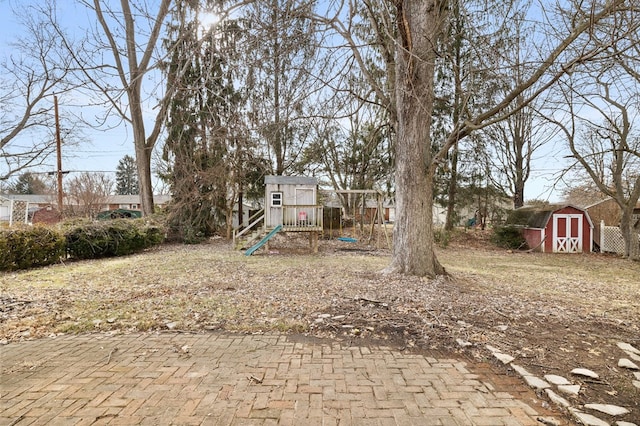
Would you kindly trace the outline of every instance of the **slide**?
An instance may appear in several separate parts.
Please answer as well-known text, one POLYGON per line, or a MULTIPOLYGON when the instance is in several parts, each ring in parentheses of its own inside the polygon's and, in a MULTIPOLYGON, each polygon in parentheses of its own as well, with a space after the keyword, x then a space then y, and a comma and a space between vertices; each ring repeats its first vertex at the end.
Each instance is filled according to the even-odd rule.
POLYGON ((253 246, 245 251, 245 255, 248 256, 252 255, 253 253, 264 245, 278 232, 282 229, 282 225, 279 225, 271 231, 263 238, 257 243, 253 246))

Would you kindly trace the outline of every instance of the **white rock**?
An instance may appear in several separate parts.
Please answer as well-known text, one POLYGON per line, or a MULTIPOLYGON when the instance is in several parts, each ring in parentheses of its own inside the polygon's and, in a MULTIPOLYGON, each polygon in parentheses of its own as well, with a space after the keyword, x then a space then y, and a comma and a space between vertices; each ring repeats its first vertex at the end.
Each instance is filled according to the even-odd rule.
POLYGON ((567 385, 571 384, 567 379, 561 376, 548 374, 550 375, 544 375, 545 380, 557 386, 558 385, 567 385))
POLYGON ((640 381, 636 380, 633 380, 632 383, 636 388, 640 389, 640 381))
POLYGON ((616 426, 638 426, 634 423, 624 421, 617 421, 616 424, 616 426))
POLYGON ((573 408, 569 408, 569 410, 572 414, 572 415, 586 426, 609 426, 611 425, 607 422, 591 415, 582 412, 573 408))
POLYGON ((527 376, 532 376, 532 374, 522 367, 516 364, 510 364, 513 369, 519 374, 524 377, 527 376))
POLYGON ((557 405, 569 408, 571 406, 570 402, 565 399, 557 394, 551 389, 546 388, 545 391, 552 402, 553 402, 557 405))
POLYGON ((164 325, 170 330, 172 330, 176 328, 177 326, 177 322, 169 322, 164 325))
POLYGON ((456 341, 460 347, 466 347, 473 346, 473 344, 472 343, 459 338, 457 338, 456 341))
POLYGON ((495 327, 497 328, 497 329, 504 332, 505 331, 509 328, 507 325, 499 325, 495 327))
POLYGON ((320 314, 316 317, 319 318, 326 319, 331 317, 331 314, 320 314))
POLYGON ((640 367, 628 359, 624 358, 621 358, 618 363, 618 366, 624 368, 635 370, 640 370, 640 367))
POLYGON ((515 358, 509 355, 497 352, 494 352, 493 355, 504 364, 508 364, 512 362, 515 358))
POLYGON ((636 355, 636 354, 632 352, 627 351, 625 352, 629 357, 630 358, 635 361, 640 361, 640 355, 636 355))
POLYGON ((571 371, 572 374, 577 375, 588 377, 595 379, 596 379, 600 378, 598 374, 590 370, 583 368, 576 368, 571 371))
POLYGON ((523 377, 527 384, 533 388, 541 390, 544 389, 551 387, 551 385, 545 381, 535 376, 525 376, 523 377))
POLYGON ((617 345, 619 348, 626 352, 630 352, 640 355, 640 350, 627 343, 623 342, 618 342, 617 345))
POLYGON ((581 388, 580 385, 558 385, 558 390, 563 393, 570 395, 578 395, 581 388))
POLYGON ((640 380, 640 372, 635 372, 633 373, 636 379, 639 380, 640 380))
POLYGON ((612 416, 617 416, 626 414, 630 412, 629 410, 623 407, 618 406, 609 404, 585 404, 585 408, 602 412, 603 413, 608 414, 612 416))

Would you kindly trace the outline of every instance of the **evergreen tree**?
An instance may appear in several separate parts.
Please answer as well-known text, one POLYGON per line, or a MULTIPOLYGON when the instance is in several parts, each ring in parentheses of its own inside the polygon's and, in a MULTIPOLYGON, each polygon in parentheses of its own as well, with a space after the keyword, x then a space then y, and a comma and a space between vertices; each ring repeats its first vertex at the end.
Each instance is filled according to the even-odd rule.
POLYGON ((169 221, 171 228, 179 238, 186 242, 197 242, 220 230, 225 224, 229 235, 233 205, 240 198, 243 191, 252 186, 247 180, 251 170, 261 178, 264 169, 260 161, 253 156, 243 115, 243 106, 246 97, 241 89, 234 87, 238 79, 238 39, 242 34, 240 21, 226 20, 203 32, 199 24, 200 7, 197 3, 191 6, 183 4, 177 8, 167 44, 172 56, 166 65, 167 83, 172 86, 174 93, 171 99, 166 125, 168 134, 163 153, 165 159, 171 163, 165 179, 169 182, 173 200, 169 208, 169 221))
POLYGON ((50 189, 46 183, 36 175, 27 172, 20 175, 9 187, 9 192, 17 194, 34 194, 41 195, 49 193, 50 189))
POLYGON ((139 183, 137 173, 137 166, 134 158, 126 154, 119 162, 116 171, 116 193, 119 195, 135 195, 139 194, 139 183))

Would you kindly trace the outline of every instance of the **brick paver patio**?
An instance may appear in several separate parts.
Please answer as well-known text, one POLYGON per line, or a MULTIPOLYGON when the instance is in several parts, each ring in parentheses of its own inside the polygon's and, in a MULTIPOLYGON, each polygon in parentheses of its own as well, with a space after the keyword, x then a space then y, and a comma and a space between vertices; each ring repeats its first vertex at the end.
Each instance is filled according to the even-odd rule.
POLYGON ((385 347, 345 347, 338 342, 313 340, 284 335, 176 334, 97 335, 63 336, 0 346, 0 425, 48 424, 53 425, 115 424, 186 425, 405 425, 541 425, 538 416, 553 417, 542 408, 542 403, 518 378, 498 374, 487 367, 475 366, 473 372, 464 362, 402 352, 385 347))

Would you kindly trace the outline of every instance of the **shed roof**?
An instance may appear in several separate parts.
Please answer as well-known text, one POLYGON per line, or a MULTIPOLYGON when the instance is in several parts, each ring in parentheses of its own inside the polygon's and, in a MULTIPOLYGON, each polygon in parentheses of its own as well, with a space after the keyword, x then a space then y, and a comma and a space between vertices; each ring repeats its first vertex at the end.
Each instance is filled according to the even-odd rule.
POLYGON ((265 184, 274 184, 297 185, 317 185, 318 183, 317 179, 313 177, 297 176, 280 176, 267 175, 265 178, 265 184))
MULTIPOLYGON (((545 228, 553 213, 566 207, 570 207, 580 211, 586 214, 585 210, 581 208, 566 204, 549 204, 551 205, 537 206, 524 206, 512 211, 507 219, 506 223, 512 225, 522 226, 530 228, 545 228)), ((591 226, 591 221, 587 213, 587 218, 591 226)))

